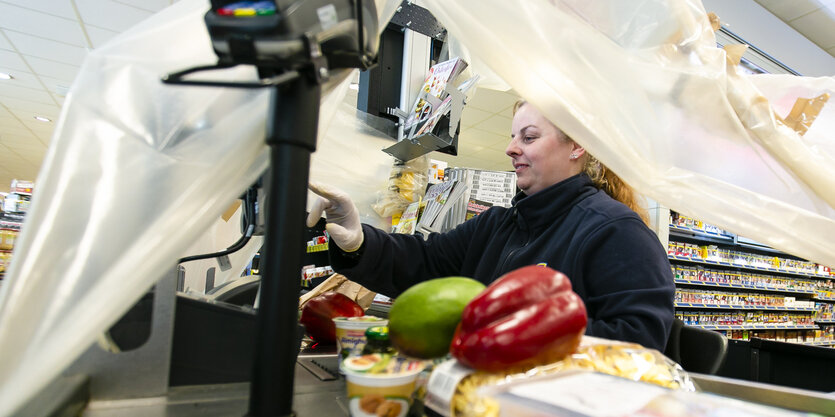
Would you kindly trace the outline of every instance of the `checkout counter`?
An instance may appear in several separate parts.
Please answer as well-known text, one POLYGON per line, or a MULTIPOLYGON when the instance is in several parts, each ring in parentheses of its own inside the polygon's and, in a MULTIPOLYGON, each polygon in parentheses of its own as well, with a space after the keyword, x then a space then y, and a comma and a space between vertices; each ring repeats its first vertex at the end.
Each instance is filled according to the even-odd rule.
MULTIPOLYGON (((245 303, 257 294, 257 280, 245 279, 220 289, 210 296, 198 298, 178 292, 171 300, 174 304, 169 359, 165 361, 150 355, 155 352, 153 331, 161 328, 158 323, 167 319, 159 314, 151 323, 152 334, 149 341, 133 350, 120 353, 102 352, 110 357, 124 356, 123 362, 147 361, 143 363, 108 368, 110 372, 129 371, 154 372, 154 364, 167 363, 165 388, 161 395, 114 399, 95 380, 100 376, 95 372, 67 374, 50 385, 26 406, 24 416, 80 415, 88 417, 242 416, 247 414, 253 362, 252 356, 255 340, 255 310, 245 303), (242 306, 223 300, 245 301, 242 306)), ((825 348, 791 345, 785 343, 754 340, 747 347, 736 342, 720 375, 738 372, 741 366, 752 366, 752 356, 765 367, 779 372, 768 374, 761 368, 762 382, 724 376, 689 374, 702 391, 765 405, 824 415, 835 415, 835 396, 811 387, 802 388, 777 385, 765 382, 785 383, 795 376, 818 370, 822 372, 835 366, 835 352, 825 348), (781 356, 781 348, 799 357, 781 356), (793 370, 787 367, 794 362, 793 370)), ((293 408, 298 417, 349 416, 345 380, 338 372, 335 346, 317 346, 300 350, 295 366, 293 408)), ((152 299, 157 313, 166 299, 154 293, 152 299)), ((148 308, 146 296, 126 316, 148 308)), ((418 415, 441 415, 430 409, 418 406, 418 415)), ((174 286, 160 283, 154 291, 173 290, 174 286)), ((386 315, 386 307, 377 305, 375 314, 386 315)), ((300 327, 295 336, 302 347, 303 331, 300 327)), ((121 321, 110 331, 115 333, 129 321, 121 321)), ((130 374, 121 384, 129 384, 137 379, 130 374)), ((95 345, 89 349, 102 351, 95 345)))

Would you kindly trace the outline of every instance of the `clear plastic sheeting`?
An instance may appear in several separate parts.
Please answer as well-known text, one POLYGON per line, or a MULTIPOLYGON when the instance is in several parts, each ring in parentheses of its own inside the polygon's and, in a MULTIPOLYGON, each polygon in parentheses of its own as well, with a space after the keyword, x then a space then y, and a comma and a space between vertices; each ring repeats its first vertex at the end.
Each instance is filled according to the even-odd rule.
POLYGON ((525 2, 424 0, 424 4, 477 61, 472 62, 473 73, 494 73, 641 193, 673 209, 782 250, 827 265, 835 265, 835 165, 831 124, 833 103, 828 103, 803 138, 776 119, 767 98, 795 101, 799 93, 811 98, 833 90, 833 78, 776 77, 768 79, 768 96, 761 95, 753 78, 736 73, 736 66, 727 62, 725 51, 716 47, 715 37, 701 2, 692 0, 648 0, 639 2, 567 0, 559 1, 534 0, 525 2))
MULTIPOLYGON (((202 2, 182 1, 89 54, 68 95, 37 182, 39 187, 16 248, 17 254, 0 296, 0 415, 12 415, 14 410, 64 369, 163 275, 171 274, 180 255, 200 236, 230 203, 258 178, 268 161, 263 138, 265 133, 264 118, 268 103, 268 91, 164 86, 159 78, 167 72, 216 61, 201 20, 208 7, 202 2)), ((225 75, 231 79, 253 79, 255 71, 243 69, 225 75)))
MULTIPOLYGON (((356 108, 356 101, 349 103, 351 96, 347 96, 345 100, 340 101, 338 106, 334 108, 326 131, 322 132, 321 127, 325 120, 320 120, 320 134, 316 152, 312 155, 310 177, 311 182, 319 182, 341 189, 350 195, 358 210, 362 222, 387 230, 391 227, 390 222, 377 214, 373 208, 377 201, 377 192, 387 187, 389 173, 395 160, 381 150, 394 144, 394 139, 375 129, 357 117, 359 112, 356 108)), ((312 203, 316 195, 309 191, 307 199, 308 204, 312 203)), ((322 118, 326 114, 323 105, 322 118)))
POLYGON ((571 374, 581 371, 598 373, 616 376, 626 380, 639 381, 660 386, 672 390, 695 391, 696 387, 690 376, 681 366, 654 349, 649 349, 637 344, 584 336, 575 352, 558 361, 523 369, 512 369, 502 372, 489 372, 472 370, 451 359, 435 367, 427 388, 426 403, 432 405, 437 410, 449 410, 448 416, 467 417, 514 415, 513 413, 500 413, 500 407, 496 395, 506 391, 510 387, 521 383, 547 380, 556 376, 571 374), (433 384, 436 380, 447 382, 433 384))
MULTIPOLYGON (((260 176, 269 163, 265 139, 269 89, 242 89, 163 85, 160 80, 166 73, 217 62, 202 18, 210 6, 206 0, 183 0, 148 19, 88 55, 68 95, 37 182, 39 187, 16 247, 15 260, 0 291, 0 416, 13 415, 15 410, 54 378, 161 278, 173 272, 176 262, 238 196, 260 176)), ((350 70, 331 75, 333 80, 324 86, 320 117, 320 136, 328 130, 328 122, 335 119, 348 87, 350 70)), ((249 81, 257 78, 254 68, 241 67, 198 76, 202 79, 249 81)), ((346 175, 348 179, 389 171, 391 160, 381 155, 378 167, 372 157, 346 175)), ((343 156, 325 152, 316 157, 319 169, 345 160, 343 156)), ((393 14, 393 7, 377 7, 380 12, 393 14)))
MULTIPOLYGON (((825 94, 829 94, 828 100, 817 113, 813 120, 809 120, 802 137, 803 141, 830 161, 835 157, 835 146, 831 145, 835 138, 835 86, 835 77, 818 78, 793 76, 781 74, 777 75, 764 74, 748 77, 754 86, 767 98, 777 116, 784 119, 790 114, 797 104, 798 98, 805 99, 815 99, 825 94)), ((814 105, 811 113, 815 113, 814 105)), ((803 114, 808 116, 808 111, 803 114)))

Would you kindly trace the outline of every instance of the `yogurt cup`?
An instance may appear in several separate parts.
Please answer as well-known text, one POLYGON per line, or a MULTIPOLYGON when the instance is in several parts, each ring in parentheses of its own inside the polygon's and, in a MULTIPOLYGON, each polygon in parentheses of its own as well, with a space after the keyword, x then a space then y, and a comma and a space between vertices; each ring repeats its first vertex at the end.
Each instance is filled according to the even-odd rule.
POLYGON ((352 417, 376 417, 380 416, 393 417, 404 417, 408 412, 418 376, 424 368, 422 366, 408 371, 394 374, 368 374, 345 369, 347 394, 349 401, 349 410, 352 417))
POLYGON ((367 328, 377 326, 387 326, 388 320, 372 316, 362 316, 360 317, 339 317, 332 319, 335 325, 336 342, 340 373, 345 374, 343 363, 344 359, 353 354, 358 355, 366 344, 365 332, 367 328))

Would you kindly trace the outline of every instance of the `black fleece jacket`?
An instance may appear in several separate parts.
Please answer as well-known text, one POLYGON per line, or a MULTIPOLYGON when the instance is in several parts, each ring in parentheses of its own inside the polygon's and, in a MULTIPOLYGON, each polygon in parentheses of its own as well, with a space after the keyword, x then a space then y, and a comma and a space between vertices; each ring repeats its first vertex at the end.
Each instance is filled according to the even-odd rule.
POLYGON ((433 233, 425 240, 418 236, 387 233, 363 224, 364 241, 359 258, 344 253, 335 245, 330 245, 331 262, 336 271, 374 291, 394 297, 416 283, 437 277, 464 276, 489 284, 503 274, 526 265, 544 264, 568 275, 574 290, 585 302, 589 318, 586 334, 605 338, 634 342, 663 352, 674 317, 674 282, 666 252, 657 237, 632 210, 596 188, 585 174, 578 174, 530 196, 521 193, 515 197, 511 208, 495 207, 443 234, 433 233))

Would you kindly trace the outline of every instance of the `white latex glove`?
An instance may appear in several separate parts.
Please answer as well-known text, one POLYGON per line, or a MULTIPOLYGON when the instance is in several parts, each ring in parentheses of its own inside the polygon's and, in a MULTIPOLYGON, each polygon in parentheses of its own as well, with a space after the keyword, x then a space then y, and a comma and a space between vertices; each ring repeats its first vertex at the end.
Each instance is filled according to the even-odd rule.
POLYGON ((320 220, 323 210, 326 215, 327 222, 326 228, 332 242, 345 252, 353 252, 359 249, 363 243, 364 237, 357 208, 346 193, 338 189, 320 183, 310 182, 309 189, 319 196, 313 203, 307 219, 307 226, 312 227, 320 220))

